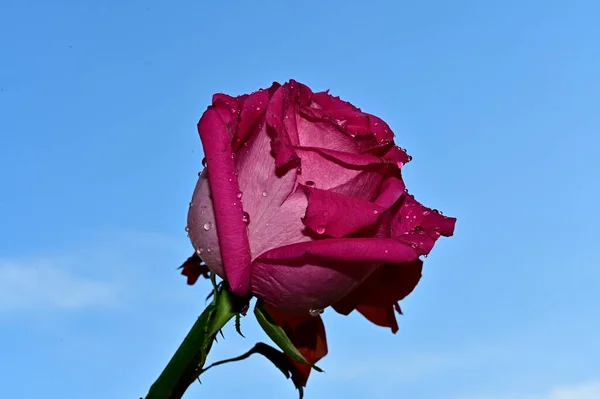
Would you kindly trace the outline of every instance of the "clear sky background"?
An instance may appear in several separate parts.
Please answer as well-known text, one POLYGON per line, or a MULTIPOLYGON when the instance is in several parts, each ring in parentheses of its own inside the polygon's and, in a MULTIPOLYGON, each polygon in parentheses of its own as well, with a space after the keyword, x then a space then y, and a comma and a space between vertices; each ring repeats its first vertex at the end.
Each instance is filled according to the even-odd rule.
MULTIPOLYGON (((189 202, 203 155, 195 124, 216 91, 237 95, 293 78, 317 90, 328 89, 388 122, 414 159, 404 170, 408 188, 424 203, 458 219, 454 238, 440 240, 425 264, 423 281, 404 303, 398 334, 370 324, 356 313, 346 318, 328 310, 325 314, 330 353, 320 364, 327 373, 311 375, 306 399, 335 398, 480 399, 600 399, 600 257, 598 253, 600 145, 600 3, 593 0, 420 1, 340 0, 269 1, 47 0, 0 0, 0 379, 2 398, 135 399, 144 396, 203 307, 209 284, 188 287, 175 269, 192 251, 184 230, 189 202)), ((296 398, 293 386, 267 361, 259 357, 213 370, 185 398, 226 397, 296 398)), ((251 316, 243 320, 244 340, 228 327, 209 360, 240 354, 259 340, 267 340, 251 316)))

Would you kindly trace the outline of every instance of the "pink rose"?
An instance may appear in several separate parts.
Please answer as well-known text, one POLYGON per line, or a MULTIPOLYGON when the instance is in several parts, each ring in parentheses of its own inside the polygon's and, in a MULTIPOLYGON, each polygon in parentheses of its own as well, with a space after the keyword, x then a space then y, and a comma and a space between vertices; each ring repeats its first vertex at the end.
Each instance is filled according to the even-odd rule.
POLYGON ((285 314, 316 315, 329 305, 344 314, 356 309, 376 324, 397 328, 393 311, 397 302, 412 290, 420 278, 422 262, 418 257, 429 254, 438 236, 452 236, 455 220, 421 205, 405 189, 400 170, 412 158, 394 144, 392 131, 384 121, 324 92, 314 93, 306 86, 292 80, 283 85, 275 83, 268 89, 237 97, 217 93, 197 125, 206 156, 206 168, 199 176, 188 214, 189 235, 196 252, 211 270, 229 283, 232 292, 239 295, 251 293, 285 314))

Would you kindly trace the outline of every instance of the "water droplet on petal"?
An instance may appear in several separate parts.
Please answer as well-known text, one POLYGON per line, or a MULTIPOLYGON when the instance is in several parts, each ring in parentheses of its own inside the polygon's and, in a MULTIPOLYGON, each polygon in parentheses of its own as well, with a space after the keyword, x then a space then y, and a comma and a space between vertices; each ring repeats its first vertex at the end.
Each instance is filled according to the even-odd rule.
POLYGON ((408 245, 412 248, 415 249, 417 248, 417 244, 413 242, 412 242, 408 245))
POLYGON ((211 253, 211 249, 209 248, 207 248, 207 252, 210 253, 211 253))
POLYGON ((256 107, 256 111, 260 111, 262 109, 260 107, 256 107))
POLYGON ((189 226, 186 226, 184 230, 186 231, 184 232, 189 232, 190 230, 189 226))
POLYGON ((243 217, 242 219, 245 224, 248 225, 250 221, 250 217, 248 213, 247 212, 243 212, 243 217))
POLYGON ((425 211, 424 211, 421 213, 425 216, 429 215, 431 212, 427 210, 425 211))
POLYGON ((243 194, 241 191, 237 193, 236 196, 238 199, 241 199, 243 195, 243 194))
POLYGON ((325 210, 325 212, 324 210, 322 214, 324 215, 322 216, 326 216, 330 213, 329 212, 325 210))
POLYGON ((425 259, 426 258, 428 257, 428 254, 425 254, 423 255, 425 259))
POLYGON ((373 210, 373 214, 376 215, 380 212, 377 210, 373 210))
POLYGON ((210 222, 208 222, 203 225, 203 229, 206 231, 209 231, 211 229, 212 225, 210 222))
POLYGON ((197 254, 200 255, 205 251, 201 248, 197 248, 196 251, 197 254))
POLYGON ((325 311, 322 309, 311 309, 310 308, 309 313, 312 317, 316 317, 323 313, 325 311))
POLYGON ((263 197, 266 197, 267 196, 267 192, 265 191, 263 191, 262 194, 263 197))
POLYGON ((305 183, 305 185, 309 187, 313 187, 315 186, 315 182, 310 180, 307 180, 305 183))
POLYGON ((320 234, 324 234, 326 229, 325 228, 324 226, 318 226, 315 231, 317 232, 315 233, 322 235, 320 234))
POLYGON ((207 162, 206 157, 204 157, 201 162, 202 165, 205 169, 207 166, 207 162))

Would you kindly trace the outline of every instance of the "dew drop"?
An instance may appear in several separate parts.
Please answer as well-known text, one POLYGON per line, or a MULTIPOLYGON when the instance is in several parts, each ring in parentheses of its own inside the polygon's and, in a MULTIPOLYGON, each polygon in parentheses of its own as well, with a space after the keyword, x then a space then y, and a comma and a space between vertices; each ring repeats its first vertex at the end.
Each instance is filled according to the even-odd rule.
POLYGON ((373 210, 373 214, 376 215, 380 212, 377 210, 373 210))
POLYGON ((201 248, 197 248, 196 251, 197 254, 200 255, 205 251, 201 248))
POLYGON ((427 210, 425 211, 424 211, 421 213, 425 216, 429 215, 431 212, 427 210))
POLYGON ((228 180, 229 182, 233 182, 231 181, 234 179, 230 178, 228 180))
POLYGON ((311 309, 310 308, 309 313, 312 317, 316 317, 325 312, 324 311, 323 309, 311 309))
POLYGON ((426 258, 428 257, 428 254, 424 254, 423 257, 426 258))
POLYGON ((376 127, 380 124, 377 122, 375 122, 374 125, 376 127))
POLYGON ((250 217, 248 213, 247 212, 243 212, 243 217, 242 219, 245 224, 248 225, 250 221, 250 217))
POLYGON ((262 109, 260 107, 256 107, 256 111, 260 111, 262 109))
POLYGON ((207 248, 207 252, 210 253, 211 253, 211 249, 209 248, 207 248))
POLYGON ((323 226, 318 226, 315 231, 316 231, 316 233, 321 235, 325 233, 325 227, 323 226))
POLYGON ((238 199, 241 199, 243 195, 243 194, 241 191, 237 193, 236 196, 238 199))
POLYGON ((184 232, 189 232, 190 230, 189 226, 186 226, 184 230, 186 231, 184 232))
POLYGON ((262 194, 263 197, 266 197, 267 196, 267 192, 265 191, 263 191, 262 194))
POLYGON ((417 244, 413 242, 412 242, 408 245, 412 248, 415 249, 417 248, 417 244))
POLYGON ((203 229, 206 231, 209 231, 211 229, 212 225, 210 222, 208 222, 203 225, 203 229))
POLYGON ((206 157, 204 157, 201 162, 203 167, 206 168, 207 166, 207 162, 206 157))
POLYGON ((322 216, 326 216, 330 213, 326 210, 325 211, 324 210, 322 214, 324 215, 322 216))
POLYGON ((305 183, 305 185, 309 187, 313 187, 315 186, 315 182, 310 180, 307 180, 305 183))

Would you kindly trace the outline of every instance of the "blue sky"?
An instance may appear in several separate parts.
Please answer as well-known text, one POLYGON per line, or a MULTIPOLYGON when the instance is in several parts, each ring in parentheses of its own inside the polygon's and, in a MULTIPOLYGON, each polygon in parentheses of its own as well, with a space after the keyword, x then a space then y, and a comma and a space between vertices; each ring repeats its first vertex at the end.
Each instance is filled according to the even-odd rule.
MULTIPOLYGON (((414 159, 404 170, 408 187, 420 201, 458 219, 455 237, 441 240, 426 262, 423 281, 405 302, 398 334, 371 325, 356 314, 347 317, 325 312, 330 352, 320 365, 327 373, 311 376, 306 398, 515 399, 597 399, 600 395, 600 258, 597 249, 599 148, 600 114, 600 51, 598 45, 600 3, 593 1, 394 1, 308 0, 300 2, 264 1, 82 1, 0 0, 0 354, 0 379, 3 395, 12 398, 137 398, 145 394, 203 307, 208 285, 189 287, 175 269, 191 252, 184 230, 187 209, 203 155, 195 124, 215 91, 239 95, 292 77, 317 90, 327 89, 387 121, 414 159)), ((295 398, 294 388, 266 360, 258 358, 212 370, 188 392, 189 399, 217 394, 252 397, 295 398)), ((265 337, 250 316, 244 320, 245 341, 229 329, 212 354, 212 360, 241 353, 265 337)))

